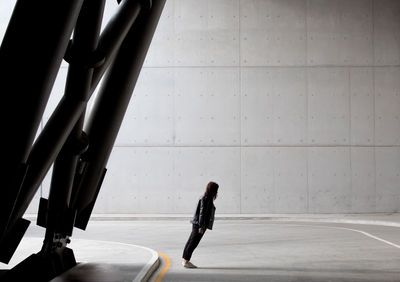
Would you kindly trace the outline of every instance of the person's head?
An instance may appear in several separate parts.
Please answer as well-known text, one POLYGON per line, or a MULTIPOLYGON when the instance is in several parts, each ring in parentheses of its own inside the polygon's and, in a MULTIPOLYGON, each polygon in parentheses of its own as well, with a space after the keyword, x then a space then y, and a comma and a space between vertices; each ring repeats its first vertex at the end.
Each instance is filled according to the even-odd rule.
POLYGON ((211 197, 214 201, 217 197, 217 196, 219 185, 217 183, 213 182, 209 182, 206 187, 206 192, 205 190, 204 196, 206 196, 211 197))

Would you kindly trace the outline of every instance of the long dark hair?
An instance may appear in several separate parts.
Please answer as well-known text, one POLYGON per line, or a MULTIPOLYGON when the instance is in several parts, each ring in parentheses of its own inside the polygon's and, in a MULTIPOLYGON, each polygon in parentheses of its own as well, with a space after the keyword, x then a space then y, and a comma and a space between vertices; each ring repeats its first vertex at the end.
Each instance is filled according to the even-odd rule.
POLYGON ((215 200, 217 198, 217 194, 219 186, 217 183, 213 182, 209 182, 206 187, 206 192, 205 190, 204 196, 210 197, 211 199, 215 200))

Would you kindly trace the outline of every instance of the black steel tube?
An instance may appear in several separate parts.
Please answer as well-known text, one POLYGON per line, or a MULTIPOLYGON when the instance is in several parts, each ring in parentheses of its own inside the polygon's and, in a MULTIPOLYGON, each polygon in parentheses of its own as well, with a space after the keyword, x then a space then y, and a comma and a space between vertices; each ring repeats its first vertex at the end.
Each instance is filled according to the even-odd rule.
MULTIPOLYGON (((70 45, 72 55, 79 58, 70 63, 65 93, 65 97, 74 97, 78 100, 87 101, 90 95, 89 91, 92 79, 93 68, 89 68, 84 64, 78 60, 92 56, 97 48, 102 19, 104 10, 105 0, 86 0, 83 5, 77 21, 71 46, 70 45)), ((61 233, 67 229, 72 231, 73 222, 65 222, 66 214, 69 204, 76 167, 80 152, 80 147, 76 145, 81 137, 83 126, 85 112, 84 109, 79 119, 61 150, 54 164, 48 204, 46 234, 46 238, 52 241, 54 232, 61 233), (72 224, 66 228, 65 224, 72 224)))
POLYGON ((4 103, 18 118, 11 123, 11 134, 4 141, 10 140, 10 145, 7 149, 14 160, 12 163, 25 162, 34 138, 64 54, 83 0, 39 1, 19 0, 16 4, 0 49, 0 82, 2 96, 8 103, 4 103))
MULTIPOLYGON (((90 88, 93 70, 89 70, 86 74, 81 73, 83 70, 76 71, 75 63, 88 58, 93 55, 93 53, 85 55, 75 51, 73 51, 78 49, 73 40, 70 52, 72 56, 79 56, 79 58, 71 62, 71 68, 69 69, 66 88, 66 93, 81 93, 76 96, 67 94, 62 99, 33 146, 27 161, 29 169, 26 175, 24 183, 21 189, 19 198, 12 216, 11 222, 13 222, 23 215, 37 190, 68 137, 75 124, 84 113, 87 102, 93 92, 90 88)), ((133 23, 137 16, 138 10, 138 5, 135 0, 127 0, 131 4, 120 8, 126 7, 128 13, 121 11, 115 17, 124 17, 125 21, 114 20, 116 24, 110 26, 110 31, 117 32, 117 28, 121 28, 128 29, 120 23, 126 22, 133 23), (133 1, 137 4, 132 5, 133 1)), ((110 40, 114 38, 112 35, 105 36, 110 40)), ((123 35, 128 32, 122 32, 123 35)), ((78 65, 78 69, 82 67, 78 65)))
POLYGON ((78 213, 90 204, 95 195, 96 189, 101 173, 106 165, 132 94, 143 64, 145 57, 165 3, 165 0, 154 0, 151 9, 142 11, 123 42, 115 59, 107 73, 97 98, 88 123, 86 132, 89 134, 90 144, 88 151, 81 157, 88 162, 88 164, 81 189, 74 200, 78 213))
POLYGON ((142 8, 142 4, 137 0, 126 0, 121 4, 116 13, 110 20, 107 24, 105 28, 102 32, 100 38, 97 51, 99 55, 104 56, 104 63, 100 66, 94 70, 92 83, 91 84, 91 92, 93 92, 97 86, 118 50, 127 34, 130 28, 136 19, 140 12, 142 8))
POLYGON ((49 0, 38 1, 24 0, 18 0, 15 7, 6 31, 0 50, 0 84, 2 96, 2 105, 9 110, 2 112, 2 120, 9 120, 9 111, 17 118, 4 124, 3 132, 8 135, 3 140, 4 153, 1 160, 7 165, 1 172, 2 184, 0 202, 0 234, 5 231, 12 208, 9 203, 15 200, 10 198, 19 187, 14 187, 13 183, 19 183, 15 179, 19 167, 26 162, 37 130, 63 57, 79 13, 83 0, 61 0, 57 1, 49 0))
POLYGON ((52 164, 56 158, 72 129, 77 122, 86 106, 87 101, 77 100, 70 98, 64 96, 48 121, 45 128, 38 138, 33 147, 28 159, 29 168, 25 177, 16 206, 15 206, 10 223, 11 224, 21 217, 22 217, 34 196, 37 190, 52 164))

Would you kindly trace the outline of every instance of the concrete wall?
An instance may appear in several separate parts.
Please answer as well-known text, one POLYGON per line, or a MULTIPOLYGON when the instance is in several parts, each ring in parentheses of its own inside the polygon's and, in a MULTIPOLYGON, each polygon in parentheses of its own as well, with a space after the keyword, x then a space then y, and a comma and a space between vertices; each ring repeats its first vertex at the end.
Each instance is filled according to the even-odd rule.
MULTIPOLYGON (((400 1, 391 0, 168 0, 108 165, 108 171, 94 213, 190 213, 209 179, 218 182, 221 187, 216 205, 218 213, 329 213, 396 212, 400 207, 400 1)), ((47 113, 51 112, 62 93, 62 75, 66 70, 66 63, 60 73, 47 113)), ((106 19, 116 7, 115 1, 107 1, 106 19)), ((48 178, 40 191, 45 197, 48 178)))

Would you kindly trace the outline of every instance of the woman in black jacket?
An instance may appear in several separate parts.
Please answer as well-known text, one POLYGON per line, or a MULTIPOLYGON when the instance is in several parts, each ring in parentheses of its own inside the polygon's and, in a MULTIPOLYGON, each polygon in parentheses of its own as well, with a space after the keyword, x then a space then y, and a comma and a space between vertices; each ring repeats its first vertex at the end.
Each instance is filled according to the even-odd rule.
POLYGON ((206 230, 207 229, 212 229, 214 220, 215 211, 216 209, 213 203, 217 196, 219 185, 214 182, 209 182, 207 185, 206 190, 203 196, 199 199, 195 213, 193 218, 191 222, 193 226, 192 231, 183 251, 183 260, 182 265, 187 268, 196 268, 196 266, 190 262, 191 257, 193 252, 198 245, 206 230))

